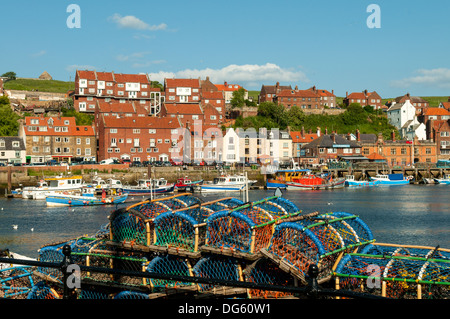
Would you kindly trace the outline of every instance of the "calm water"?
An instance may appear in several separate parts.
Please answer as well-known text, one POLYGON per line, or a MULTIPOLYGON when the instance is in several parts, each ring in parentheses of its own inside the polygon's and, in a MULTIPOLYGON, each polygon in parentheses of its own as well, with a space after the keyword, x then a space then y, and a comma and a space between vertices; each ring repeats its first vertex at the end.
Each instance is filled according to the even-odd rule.
MULTIPOLYGON (((362 220, 370 227, 377 242, 432 246, 439 246, 443 248, 450 248, 450 186, 442 185, 407 185, 370 188, 351 189, 347 188, 323 191, 285 191, 283 196, 292 201, 305 213, 317 211, 322 212, 333 212, 342 211, 359 215, 362 220)), ((47 207, 45 201, 0 198, 0 249, 8 248, 12 251, 31 257, 37 257, 39 248, 45 245, 83 235, 93 235, 108 223, 108 217, 115 206, 91 207, 69 207, 59 208, 47 207), (18 229, 13 229, 12 225, 18 225, 18 229)), ((274 191, 254 190, 249 192, 249 200, 254 201, 274 194, 274 191)), ((239 193, 231 193, 227 195, 208 194, 204 196, 198 195, 206 201, 225 196, 233 196, 243 199, 239 193)))

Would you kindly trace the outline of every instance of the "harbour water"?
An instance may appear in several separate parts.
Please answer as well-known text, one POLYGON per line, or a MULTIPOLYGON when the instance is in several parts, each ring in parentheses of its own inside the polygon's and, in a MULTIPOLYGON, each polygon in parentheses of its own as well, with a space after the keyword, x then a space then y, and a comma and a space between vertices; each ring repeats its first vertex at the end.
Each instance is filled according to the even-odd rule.
MULTIPOLYGON (((322 213, 342 211, 358 215, 370 228, 377 242, 409 245, 438 246, 450 249, 450 187, 443 185, 407 185, 405 186, 395 186, 360 188, 346 188, 322 191, 284 191, 283 196, 296 204, 303 213, 308 213, 318 211, 322 213)), ((70 239, 83 235, 94 235, 108 224, 108 217, 116 206, 66 207, 47 207, 44 200, 27 200, 16 198, 0 198, 0 249, 5 249, 34 258, 38 257, 38 249, 45 245, 70 239), (12 225, 18 225, 16 230, 12 225)), ((249 200, 254 201, 274 194, 274 190, 249 190, 249 200)), ((227 196, 233 196, 244 200, 244 193, 239 193, 197 195, 206 201, 227 196)), ((134 198, 135 202, 143 198, 134 198)))

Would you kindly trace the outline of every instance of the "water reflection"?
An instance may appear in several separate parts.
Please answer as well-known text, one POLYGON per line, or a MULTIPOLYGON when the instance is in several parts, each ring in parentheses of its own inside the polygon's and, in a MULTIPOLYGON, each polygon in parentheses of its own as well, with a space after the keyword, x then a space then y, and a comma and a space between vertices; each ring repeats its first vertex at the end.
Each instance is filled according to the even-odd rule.
MULTIPOLYGON (((322 213, 342 211, 358 215, 370 228, 377 242, 401 244, 434 246, 439 245, 444 248, 450 248, 450 197, 448 193, 449 188, 430 185, 407 185, 407 186, 367 188, 355 189, 346 188, 326 191, 284 191, 283 196, 292 201, 305 213, 317 211, 322 213)), ((0 249, 8 248, 12 251, 32 257, 37 257, 37 250, 44 245, 62 241, 83 235, 93 235, 108 223, 108 215, 114 210, 115 206, 89 207, 47 207, 44 201, 33 201, 29 200, 0 198, 0 249), (18 229, 13 229, 12 225, 18 225, 18 229)), ((249 200, 254 201, 274 194, 273 190, 257 190, 249 192, 249 200)), ((245 201, 243 194, 236 193, 230 194, 217 194, 199 195, 203 200, 207 201, 226 196, 231 196, 239 198, 245 201)))

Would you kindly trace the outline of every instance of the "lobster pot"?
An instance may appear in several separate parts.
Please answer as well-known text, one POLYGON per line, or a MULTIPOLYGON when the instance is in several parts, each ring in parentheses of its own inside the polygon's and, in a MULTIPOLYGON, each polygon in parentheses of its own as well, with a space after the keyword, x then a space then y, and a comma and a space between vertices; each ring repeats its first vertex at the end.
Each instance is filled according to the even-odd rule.
POLYGON ((198 252, 199 246, 203 244, 205 240, 205 223, 198 222, 214 212, 204 207, 195 207, 184 210, 173 212, 169 212, 162 214, 154 219, 156 239, 154 245, 158 246, 162 246, 185 250, 191 252, 198 252))
MULTIPOLYGON (((159 274, 192 277, 192 271, 190 263, 184 258, 179 257, 175 256, 167 255, 163 257, 159 256, 152 259, 148 265, 146 269, 147 272, 159 274)), ((147 278, 148 285, 152 287, 152 289, 165 288, 169 287, 172 288, 179 288, 189 286, 194 286, 194 284, 190 282, 183 282, 175 280, 171 280, 154 278, 147 278)))
POLYGON ((235 250, 243 253, 252 254, 259 252, 259 250, 268 246, 272 234, 273 226, 270 222, 273 220, 272 216, 260 207, 247 205, 230 211, 217 212, 207 218, 207 233, 206 246, 221 249, 225 248, 235 250))
POLYGON ((61 294, 56 291, 53 287, 44 282, 38 282, 38 283, 34 285, 31 289, 31 290, 27 296, 27 299, 42 299, 40 300, 46 299, 50 300, 51 299, 61 299, 61 294))
POLYGON ((164 213, 156 217, 154 221, 155 233, 156 240, 154 245, 181 249, 191 252, 199 252, 199 246, 204 244, 205 240, 206 226, 205 220, 219 209, 222 210, 230 205, 237 203, 230 198, 226 198, 204 203, 177 210, 164 213))
POLYGON ((110 217, 110 239, 115 242, 137 244, 147 246, 153 244, 154 240, 153 234, 154 232, 154 225, 153 221, 158 215, 175 209, 184 208, 197 203, 201 202, 198 198, 188 195, 181 194, 179 195, 141 202, 125 208, 119 209, 113 212, 110 217))
MULTIPOLYGON (((192 270, 194 277, 197 277, 209 279, 213 281, 215 280, 234 281, 242 281, 242 272, 240 266, 234 258, 224 258, 220 256, 208 256, 200 259, 194 266, 192 270)), ((201 283, 198 284, 200 292, 210 292, 220 287, 220 283, 201 283)))
MULTIPOLYGON (((39 260, 44 262, 59 263, 64 260, 63 248, 65 245, 69 245, 71 249, 71 257, 72 263, 82 265, 86 263, 84 255, 78 255, 77 253, 83 252, 87 252, 96 244, 100 241, 100 239, 83 237, 80 237, 69 241, 57 244, 47 246, 40 248, 39 253, 39 260)), ((62 272, 58 269, 47 267, 38 267, 37 272, 48 276, 54 279, 61 281, 62 279, 62 272)))
POLYGON ((33 267, 27 266, 15 266, 17 267, 5 268, 0 270, 0 299, 6 298, 9 299, 24 299, 30 291, 35 281, 33 273, 33 267))
POLYGON ((369 245, 359 253, 350 253, 345 255, 337 266, 334 274, 336 279, 336 288, 368 292, 386 297, 398 299, 446 299, 450 297, 450 251, 438 248, 411 246, 400 246, 380 244, 369 245))
POLYGON ((123 291, 115 295, 113 299, 149 299, 149 297, 147 294, 139 292, 129 291, 123 291))
MULTIPOLYGON (((85 254, 86 260, 86 266, 91 267, 108 268, 117 270, 121 270, 133 272, 144 272, 148 261, 146 257, 141 252, 126 252, 104 251, 102 252, 92 252, 85 254)), ((89 271, 81 273, 82 279, 87 278, 99 282, 110 282, 121 285, 128 286, 142 286, 147 284, 142 277, 137 277, 119 274, 111 274, 96 272, 90 272, 89 271)))
POLYGON ((239 206, 243 205, 245 203, 241 200, 236 198, 228 197, 206 203, 202 204, 202 206, 210 209, 215 212, 220 211, 227 209, 232 209, 239 206))
POLYGON ((259 207, 270 213, 274 218, 282 217, 288 214, 293 214, 299 211, 298 207, 290 201, 284 198, 275 196, 275 197, 268 198, 257 203, 255 206, 259 207))
MULTIPOLYGON (((291 275, 282 270, 274 263, 270 259, 264 258, 259 258, 257 261, 250 265, 243 271, 244 277, 246 282, 251 282, 256 284, 282 286, 292 287, 297 286, 297 280, 291 275)), ((264 299, 271 298, 269 299, 288 298, 293 297, 293 294, 288 292, 253 289, 248 289, 248 297, 254 299, 264 299)))
POLYGON ((276 227, 269 247, 266 252, 269 257, 278 262, 282 260, 296 273, 298 277, 304 281, 310 264, 316 264, 319 268, 319 281, 326 281, 330 278, 332 267, 341 255, 346 251, 356 249, 373 241, 372 234, 357 216, 345 213, 331 213, 303 218, 305 216, 298 216, 297 220, 294 218, 289 221, 279 223, 276 227), (351 226, 351 224, 357 225, 356 229, 351 226))

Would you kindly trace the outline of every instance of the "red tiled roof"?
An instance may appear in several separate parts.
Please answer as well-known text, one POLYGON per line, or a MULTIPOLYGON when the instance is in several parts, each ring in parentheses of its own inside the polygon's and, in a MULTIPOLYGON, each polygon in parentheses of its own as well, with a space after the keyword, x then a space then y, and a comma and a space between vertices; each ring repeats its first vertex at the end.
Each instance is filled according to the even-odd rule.
POLYGON ((282 90, 278 95, 278 97, 315 97, 313 98, 319 97, 319 95, 310 90, 282 90))
POLYGON ((133 106, 133 103, 129 102, 124 103, 114 102, 98 102, 99 112, 104 113, 135 113, 135 110, 133 106))
POLYGON ((366 157, 370 160, 386 160, 386 158, 379 154, 374 152, 375 153, 373 153, 366 157))
POLYGON ((95 80, 96 80, 96 76, 95 71, 85 70, 77 70, 78 75, 80 79, 95 80))
POLYGON ((292 140, 293 143, 308 143, 319 137, 318 136, 317 133, 313 133, 309 134, 309 133, 302 135, 300 131, 292 131, 290 133, 292 140))
POLYGON ((203 91, 202 94, 202 98, 205 99, 224 99, 223 92, 221 91, 203 91))
POLYGON ((350 94, 346 97, 349 99, 365 99, 367 98, 363 92, 354 92, 350 94))
POLYGON ((443 105, 445 109, 450 110, 450 102, 442 102, 442 106, 443 105))
POLYGON ((163 117, 140 117, 136 116, 130 117, 120 117, 120 118, 108 116, 102 116, 105 128, 160 128, 160 129, 164 128, 171 129, 180 127, 180 124, 177 118, 163 117))
POLYGON ((226 83, 228 84, 215 84, 219 91, 236 91, 238 90, 243 87, 237 84, 230 84, 226 83))
POLYGON ((165 104, 165 107, 167 111, 167 114, 199 114, 199 115, 203 114, 202 110, 199 104, 181 104, 179 105, 175 103, 173 104, 165 104))
POLYGON ((110 82, 114 81, 114 77, 112 72, 96 72, 97 75, 97 79, 100 81, 110 81, 110 82))
POLYGON ((446 109, 442 108, 434 107, 429 107, 424 113, 424 115, 428 116, 431 115, 446 115, 450 116, 450 111, 446 109))
POLYGON ((130 82, 143 83, 150 84, 150 82, 147 76, 148 75, 142 74, 116 74, 115 72, 114 77, 116 81, 116 82, 121 83, 130 82))
POLYGON ((198 79, 165 79, 166 87, 187 87, 200 88, 200 80, 198 79))
POLYGON ((32 131, 26 130, 26 135, 35 136, 94 136, 94 131, 93 127, 89 126, 77 126, 75 121, 75 117, 60 117, 62 118, 54 117, 48 117, 44 118, 40 117, 25 117, 25 126, 43 126, 47 127, 47 131, 32 131), (69 131, 65 132, 61 131, 56 132, 54 127, 67 127, 69 131), (39 124, 31 124, 31 119, 35 120, 36 118, 39 122, 39 124), (53 121, 53 125, 49 126, 48 122, 51 118, 53 121), (64 121, 69 121, 69 124, 64 124, 64 121))
POLYGON ((320 96, 324 96, 331 97, 336 96, 330 92, 326 90, 320 89, 318 89, 317 92, 320 96))

